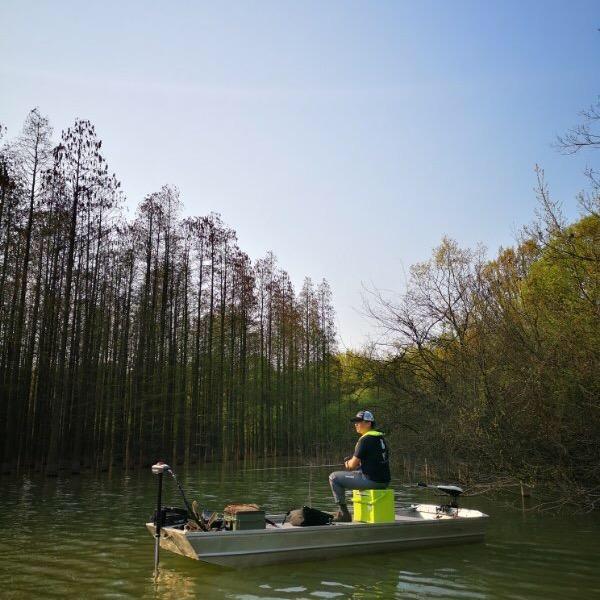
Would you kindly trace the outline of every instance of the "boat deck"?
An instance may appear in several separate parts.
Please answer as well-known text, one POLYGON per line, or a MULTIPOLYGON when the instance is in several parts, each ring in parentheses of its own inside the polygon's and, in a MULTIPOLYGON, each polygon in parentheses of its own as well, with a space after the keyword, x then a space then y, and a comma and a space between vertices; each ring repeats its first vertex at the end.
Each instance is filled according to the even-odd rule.
MULTIPOLYGON (((290 529, 303 528, 300 526, 294 525, 288 522, 280 524, 282 519, 273 518, 272 516, 269 516, 270 520, 274 521, 276 525, 267 524, 265 529, 290 529)), ((417 522, 423 520, 416 516, 397 515, 395 517, 395 522, 417 522)), ((353 521, 351 522, 337 522, 331 523, 331 526, 340 527, 344 527, 361 525, 365 525, 368 523, 353 521)))
MULTIPOLYGON (((432 520, 444 520, 460 518, 470 518, 482 516, 480 512, 462 508, 457 509, 451 508, 444 510, 440 510, 440 507, 432 505, 413 505, 409 507, 398 509, 395 515, 395 520, 387 523, 388 525, 392 523, 415 523, 432 520)), ((281 524, 284 520, 285 514, 267 515, 267 517, 277 525, 266 524, 266 529, 290 529, 303 528, 286 522, 281 524)), ((331 523, 332 526, 339 527, 352 527, 370 525, 374 524, 357 521, 348 522, 331 523)))

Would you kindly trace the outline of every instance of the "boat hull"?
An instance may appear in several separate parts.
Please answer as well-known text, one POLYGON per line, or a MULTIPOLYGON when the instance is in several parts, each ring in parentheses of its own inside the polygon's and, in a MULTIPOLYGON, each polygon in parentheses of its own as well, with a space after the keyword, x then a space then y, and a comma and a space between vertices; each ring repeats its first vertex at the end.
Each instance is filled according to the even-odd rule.
MULTIPOLYGON (((235 568, 267 565, 271 564, 329 559, 352 555, 392 552, 409 549, 479 542, 484 540, 487 515, 477 514, 482 516, 463 518, 427 518, 397 517, 396 522, 375 524, 353 523, 330 526, 270 528, 264 530, 207 532, 190 532, 168 527, 161 530, 161 548, 208 563, 235 568)), ((154 534, 153 523, 147 523, 148 530, 154 534)))

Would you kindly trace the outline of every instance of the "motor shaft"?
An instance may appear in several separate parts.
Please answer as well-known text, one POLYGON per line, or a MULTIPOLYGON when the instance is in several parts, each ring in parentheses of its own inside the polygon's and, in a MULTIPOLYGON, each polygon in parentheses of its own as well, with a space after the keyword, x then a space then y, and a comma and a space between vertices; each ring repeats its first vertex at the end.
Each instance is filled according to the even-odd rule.
POLYGON ((155 537, 154 560, 154 576, 158 577, 159 563, 160 533, 163 522, 162 493, 163 476, 165 471, 169 471, 170 467, 166 464, 159 461, 159 462, 152 466, 152 470, 153 474, 158 475, 158 482, 157 505, 155 515, 155 537))

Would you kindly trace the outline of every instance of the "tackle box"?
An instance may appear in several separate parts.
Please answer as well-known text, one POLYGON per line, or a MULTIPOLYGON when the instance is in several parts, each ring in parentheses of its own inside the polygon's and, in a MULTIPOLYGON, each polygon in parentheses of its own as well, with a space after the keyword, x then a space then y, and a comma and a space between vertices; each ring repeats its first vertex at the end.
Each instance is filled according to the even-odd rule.
POLYGON ((353 490, 353 504, 354 510, 353 521, 369 523, 378 523, 395 522, 394 493, 392 489, 385 489, 383 490, 353 490))
POLYGON ((223 515, 226 529, 233 531, 248 530, 265 529, 265 511, 260 509, 257 505, 249 504, 236 504, 225 507, 223 515))

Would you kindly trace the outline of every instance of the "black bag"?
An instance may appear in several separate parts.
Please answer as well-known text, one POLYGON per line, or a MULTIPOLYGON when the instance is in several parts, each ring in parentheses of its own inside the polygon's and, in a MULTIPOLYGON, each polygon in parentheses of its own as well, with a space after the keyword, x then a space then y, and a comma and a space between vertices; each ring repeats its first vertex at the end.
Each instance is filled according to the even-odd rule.
POLYGON ((324 512, 304 505, 302 508, 289 511, 284 520, 284 524, 287 520, 291 525, 298 526, 318 526, 331 524, 333 517, 330 513, 324 512))
MULTIPOLYGON (((169 527, 180 526, 186 524, 189 518, 187 510, 175 507, 162 507, 162 515, 163 521, 160 527, 169 527)), ((157 519, 156 510, 152 520, 156 525, 157 519)))

